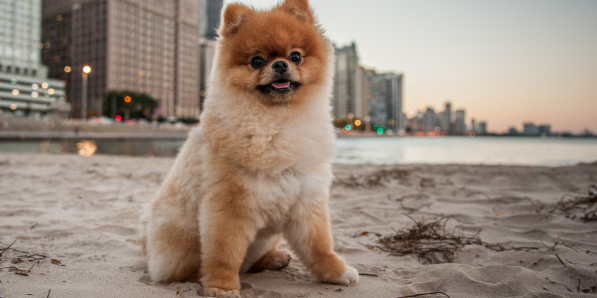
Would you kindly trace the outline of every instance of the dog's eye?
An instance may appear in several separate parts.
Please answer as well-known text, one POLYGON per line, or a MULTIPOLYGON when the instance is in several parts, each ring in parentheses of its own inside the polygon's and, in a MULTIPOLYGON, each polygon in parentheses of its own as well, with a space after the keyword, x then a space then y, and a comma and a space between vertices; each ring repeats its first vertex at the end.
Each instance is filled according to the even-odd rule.
POLYGON ((265 62, 265 60, 263 58, 259 57, 254 57, 251 61, 251 65, 253 68, 258 69, 264 66, 265 62))
POLYGON ((298 64, 301 62, 301 57, 299 52, 292 52, 290 55, 290 59, 293 63, 298 64))

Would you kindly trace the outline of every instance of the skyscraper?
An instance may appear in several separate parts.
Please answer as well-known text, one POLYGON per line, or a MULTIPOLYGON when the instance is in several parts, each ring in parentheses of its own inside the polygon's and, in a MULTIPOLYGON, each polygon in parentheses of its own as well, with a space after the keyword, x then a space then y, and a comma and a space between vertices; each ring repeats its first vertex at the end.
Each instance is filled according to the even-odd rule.
POLYGON ((207 84, 213 63, 214 57, 215 55, 216 41, 200 38, 199 53, 199 93, 200 111, 203 112, 203 106, 206 96, 207 88, 207 84))
POLYGON ((357 78, 360 82, 360 104, 359 111, 357 114, 357 118, 364 118, 370 115, 369 110, 369 100, 371 96, 369 92, 370 88, 370 80, 371 76, 375 74, 375 70, 366 69, 360 66, 360 74, 359 78, 357 78))
POLYGON ((428 132, 435 131, 435 128, 438 127, 439 123, 437 115, 433 109, 429 107, 427 109, 425 113, 424 124, 424 130, 428 132))
POLYGON ((455 113, 454 132, 454 133, 459 134, 463 134, 467 131, 465 120, 465 110, 457 110, 455 113))
POLYGON ((58 104, 64 101, 64 83, 60 80, 47 80, 47 68, 40 64, 41 18, 41 0, 0 0, 0 110, 13 111, 18 114, 41 114, 56 109, 58 104))
POLYGON ((531 122, 527 123, 524 123, 523 126, 523 134, 528 135, 539 135, 539 130, 535 124, 531 122))
POLYGON ((361 74, 361 69, 359 66, 359 60, 354 41, 352 44, 341 48, 336 48, 336 71, 333 98, 333 105, 334 117, 338 119, 346 119, 350 113, 359 118, 366 116, 361 109, 362 93, 360 89, 362 87, 361 74))
POLYGON ((478 133, 481 135, 486 135, 487 133, 487 122, 479 122, 478 129, 478 133))
POLYGON ((371 70, 362 73, 365 83, 362 85, 367 88, 364 93, 368 102, 368 110, 370 118, 370 123, 374 125, 383 125, 396 131, 403 131, 405 120, 403 119, 402 104, 402 84, 403 74, 388 73, 378 74, 371 70))
POLYGON ((214 40, 218 37, 217 30, 220 25, 220 21, 223 4, 223 0, 199 0, 201 8, 200 9, 200 29, 201 31, 200 36, 205 38, 209 40, 214 40))
POLYGON ((49 64, 51 77, 68 79, 69 100, 73 106, 73 116, 79 117, 81 92, 81 70, 84 65, 91 65, 92 71, 89 75, 88 100, 88 115, 99 115, 102 111, 102 103, 107 92, 113 90, 146 93, 158 101, 157 116, 167 118, 196 118, 199 114, 198 77, 199 55, 197 49, 199 34, 199 2, 192 0, 162 0, 146 1, 124 0, 43 0, 43 42, 45 46, 41 59, 49 64), (57 47, 64 47, 66 51, 53 51, 57 47), (72 72, 65 75, 67 65, 72 72), (59 52, 66 53, 58 58, 59 52))
POLYGON ((450 102, 446 102, 444 111, 440 113, 438 117, 439 119, 441 131, 450 132, 451 132, 452 124, 452 117, 451 104, 450 102))

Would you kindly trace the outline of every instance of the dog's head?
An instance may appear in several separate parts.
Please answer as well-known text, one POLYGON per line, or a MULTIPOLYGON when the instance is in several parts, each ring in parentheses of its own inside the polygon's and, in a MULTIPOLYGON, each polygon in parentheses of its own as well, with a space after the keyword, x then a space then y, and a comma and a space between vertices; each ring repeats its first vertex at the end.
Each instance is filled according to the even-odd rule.
POLYGON ((222 24, 219 30, 219 65, 222 77, 230 87, 243 94, 250 94, 267 104, 275 105, 284 104, 301 98, 301 94, 306 94, 325 83, 326 77, 330 75, 328 69, 330 50, 329 45, 315 19, 307 0, 287 0, 269 11, 258 11, 241 4, 230 4, 224 10, 222 24))

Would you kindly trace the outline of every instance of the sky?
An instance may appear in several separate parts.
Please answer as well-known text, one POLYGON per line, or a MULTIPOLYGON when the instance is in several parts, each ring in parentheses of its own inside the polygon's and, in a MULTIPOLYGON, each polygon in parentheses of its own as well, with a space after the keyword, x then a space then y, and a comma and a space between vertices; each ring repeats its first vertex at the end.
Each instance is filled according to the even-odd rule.
MULTIPOLYGON (((311 5, 328 38, 339 46, 356 42, 361 65, 382 72, 404 73, 404 112, 410 117, 430 106, 437 112, 443 111, 445 101, 451 101, 453 109, 465 109, 468 125, 472 117, 478 121, 487 121, 489 132, 503 132, 512 127, 522 130, 522 123, 550 124, 554 132, 568 131, 578 133, 588 129, 597 134, 597 0, 336 0, 310 0, 311 5)), ((226 2, 239 2, 265 9, 277 4, 279 0, 240 0, 226 2)))

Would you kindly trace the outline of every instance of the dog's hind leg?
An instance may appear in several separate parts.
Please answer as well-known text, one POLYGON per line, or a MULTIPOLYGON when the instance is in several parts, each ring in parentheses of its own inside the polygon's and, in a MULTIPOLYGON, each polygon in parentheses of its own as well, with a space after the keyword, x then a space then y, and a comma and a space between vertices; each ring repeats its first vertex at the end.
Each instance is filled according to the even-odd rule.
POLYGON ((282 235, 269 235, 267 236, 258 236, 256 240, 251 244, 247 252, 245 259, 241 268, 241 272, 259 272, 265 270, 277 270, 286 267, 289 263, 291 259, 291 255, 289 251, 284 249, 279 251, 278 246, 282 239, 282 235))
POLYGON ((146 250, 148 269, 152 280, 159 282, 167 282, 182 281, 199 282, 199 272, 201 261, 200 240, 198 220, 189 216, 185 216, 182 211, 169 205, 169 208, 163 208, 159 210, 155 210, 151 220, 147 223, 146 230, 146 250))

